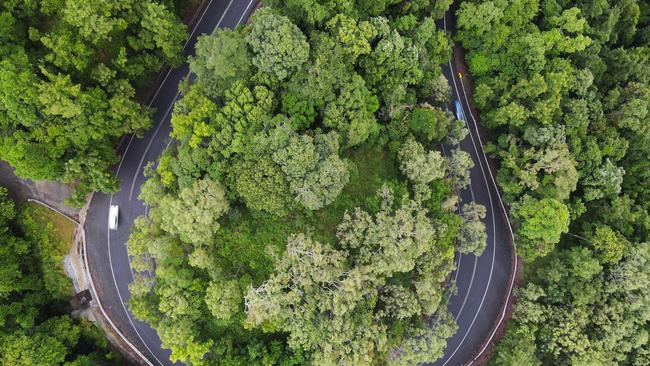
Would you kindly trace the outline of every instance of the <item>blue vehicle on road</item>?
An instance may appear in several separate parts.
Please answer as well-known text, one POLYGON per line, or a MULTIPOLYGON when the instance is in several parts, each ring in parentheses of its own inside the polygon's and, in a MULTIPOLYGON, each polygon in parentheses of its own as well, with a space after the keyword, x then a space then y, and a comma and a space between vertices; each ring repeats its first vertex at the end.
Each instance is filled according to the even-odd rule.
POLYGON ((459 100, 455 100, 455 106, 457 119, 460 120, 465 121, 465 117, 463 109, 461 104, 459 100))

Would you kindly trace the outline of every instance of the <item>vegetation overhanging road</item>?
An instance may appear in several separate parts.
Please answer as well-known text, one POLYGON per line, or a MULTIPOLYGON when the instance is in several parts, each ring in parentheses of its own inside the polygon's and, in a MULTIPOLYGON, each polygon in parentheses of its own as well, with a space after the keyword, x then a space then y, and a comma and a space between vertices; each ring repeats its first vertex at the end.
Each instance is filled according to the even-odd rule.
MULTIPOLYGON (((116 168, 117 177, 120 182, 120 191, 114 195, 95 194, 90 205, 85 225, 89 266, 103 307, 121 332, 148 359, 142 361, 151 365, 173 365, 169 359, 170 351, 163 349, 159 338, 154 330, 146 324, 135 319, 130 312, 127 305, 130 297, 128 286, 132 281, 133 277, 126 245, 134 219, 146 213, 146 207, 137 199, 141 185, 145 180, 143 169, 147 163, 155 161, 169 143, 170 123, 172 106, 179 95, 178 85, 189 73, 188 63, 168 72, 162 83, 152 96, 150 105, 156 108, 153 127, 140 139, 129 137, 118 147, 122 160, 116 168), (120 223, 117 231, 109 231, 107 225, 109 204, 120 205, 120 223)), ((257 0, 208 0, 203 13, 199 17, 197 23, 189 30, 190 36, 183 49, 186 56, 193 52, 198 35, 212 32, 218 27, 233 28, 245 21, 256 6, 257 0)))
MULTIPOLYGON (((157 108, 152 129, 146 133, 143 139, 127 138, 120 147, 122 158, 116 172, 122 189, 114 195, 96 194, 91 203, 85 227, 88 245, 88 261, 104 308, 118 328, 145 357, 150 365, 171 365, 168 350, 163 349, 156 332, 146 324, 135 319, 128 310, 129 286, 133 279, 126 244, 134 218, 146 213, 146 208, 137 198, 141 185, 145 180, 143 169, 148 162, 154 162, 169 143, 171 109, 178 96, 178 83, 188 75, 188 64, 178 68, 171 70, 152 97, 151 105, 157 108), (120 225, 117 231, 109 232, 107 225, 109 204, 120 205, 120 225)), ((471 112, 459 78, 451 63, 442 68, 452 87, 453 101, 460 100, 470 133, 460 146, 469 153, 476 164, 471 173, 472 185, 460 195, 464 202, 475 201, 487 207, 486 225, 489 243, 480 258, 472 255, 457 255, 457 269, 453 275, 458 291, 450 300, 449 308, 459 324, 459 330, 449 341, 443 358, 433 365, 457 365, 469 363, 482 352, 481 347, 493 334, 494 324, 503 317, 503 301, 512 289, 512 273, 511 232, 504 209, 482 148, 477 126, 471 112)), ((225 1, 211 0, 192 31, 184 49, 187 55, 193 50, 198 35, 211 32, 217 27, 235 27, 246 20, 256 5, 255 0, 233 0, 225 1)))

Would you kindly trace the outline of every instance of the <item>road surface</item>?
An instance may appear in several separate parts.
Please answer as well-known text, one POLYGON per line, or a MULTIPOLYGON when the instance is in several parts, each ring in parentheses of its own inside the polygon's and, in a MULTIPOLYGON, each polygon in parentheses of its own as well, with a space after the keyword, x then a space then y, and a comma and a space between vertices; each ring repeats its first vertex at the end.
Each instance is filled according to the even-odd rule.
MULTIPOLYGON (((117 328, 138 350, 150 365, 173 365, 169 360, 170 351, 162 348, 156 332, 146 324, 135 319, 127 308, 129 297, 128 285, 133 279, 126 244, 134 218, 145 214, 146 207, 137 198, 141 185, 145 180, 143 169, 148 162, 156 161, 169 142, 171 112, 173 104, 178 97, 178 83, 189 74, 188 65, 170 71, 152 97, 151 104, 156 110, 153 126, 142 139, 127 137, 118 149, 122 159, 115 170, 120 183, 120 191, 114 195, 95 194, 91 203, 85 225, 89 266, 103 307, 117 328), (117 231, 108 231, 108 209, 111 204, 120 205, 120 223, 117 231)), ((488 244, 483 254, 478 258, 472 255, 457 255, 457 270, 452 274, 459 292, 450 299, 449 308, 459 324, 459 330, 449 341, 443 358, 432 365, 439 366, 468 364, 480 353, 484 340, 491 337, 494 323, 500 319, 503 313, 502 299, 511 289, 511 235, 504 209, 489 170, 474 120, 472 116, 458 76, 451 63, 442 68, 452 87, 454 100, 461 100, 470 134, 459 146, 473 157, 475 166, 471 173, 472 182, 470 188, 460 193, 463 202, 477 201, 487 207, 486 225, 488 236, 488 244)), ((192 52, 198 35, 211 32, 217 27, 233 27, 245 21, 256 5, 257 0, 211 0, 191 33, 184 49, 185 55, 192 52)))
MULTIPOLYGON (((160 340, 154 330, 146 324, 135 319, 128 309, 127 304, 130 297, 128 286, 133 280, 126 244, 133 221, 136 217, 145 214, 145 206, 137 199, 141 185, 145 180, 143 169, 148 162, 156 161, 169 142, 171 112, 173 104, 178 97, 178 83, 190 73, 187 62, 180 67, 169 71, 160 86, 151 97, 150 105, 156 109, 153 119, 153 127, 147 131, 142 139, 127 137, 119 147, 119 153, 122 158, 115 171, 120 182, 120 191, 112 195, 95 194, 90 205, 85 225, 88 263, 101 301, 102 306, 118 329, 140 352, 149 361, 142 364, 158 365, 173 365, 169 360, 170 351, 162 348, 160 340), (109 204, 120 205, 119 229, 115 231, 107 230, 109 204)), ((193 28, 189 30, 189 37, 184 47, 185 56, 193 53, 196 40, 199 35, 212 33, 217 27, 233 28, 245 21, 257 4, 257 0, 208 0, 208 4, 193 28)))
MULTIPOLYGON (((460 194, 462 203, 476 202, 485 206, 487 211, 485 221, 488 238, 487 247, 480 256, 456 254, 457 268, 452 275, 456 283, 457 293, 451 297, 448 308, 458 323, 459 329, 449 340, 443 357, 431 365, 437 366, 470 365, 485 351, 483 347, 486 340, 491 339, 494 335, 494 325, 501 320, 505 310, 503 300, 510 294, 514 282, 512 257, 512 233, 505 209, 483 150, 477 124, 471 111, 467 97, 464 92, 462 79, 451 61, 447 65, 443 65, 443 73, 449 81, 452 91, 452 99, 450 107, 455 114, 456 101, 460 102, 465 122, 470 133, 460 144, 460 148, 469 153, 475 165, 471 172, 471 185, 460 194)), ((440 25, 446 30, 453 32, 455 23, 452 15, 448 11, 440 25)), ((449 147, 443 146, 443 152, 449 154, 449 147)))

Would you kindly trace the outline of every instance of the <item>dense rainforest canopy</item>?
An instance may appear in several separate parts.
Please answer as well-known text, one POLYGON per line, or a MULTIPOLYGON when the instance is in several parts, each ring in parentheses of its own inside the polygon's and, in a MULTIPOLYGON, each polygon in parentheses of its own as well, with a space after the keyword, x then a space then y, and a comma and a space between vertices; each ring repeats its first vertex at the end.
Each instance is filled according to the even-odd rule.
POLYGON ((180 21, 174 10, 192 2, 179 0, 177 5, 170 1, 148 0, 93 1, 87 0, 10 0, 0 2, 0 158, 14 166, 19 176, 39 180, 56 180, 75 185, 76 189, 69 203, 81 206, 87 193, 94 191, 115 191, 118 184, 109 169, 119 159, 114 150, 118 138, 130 133, 139 134, 151 125, 152 109, 135 101, 136 90, 149 86, 163 64, 176 65, 182 61, 181 50, 186 37, 185 26, 180 21))
MULTIPOLYGON (((136 219, 128 245, 136 276, 129 305, 134 315, 155 327, 172 359, 195 365, 410 365, 437 360, 457 326, 446 308, 455 251, 480 254, 486 245, 485 206, 459 203, 457 192, 468 186, 472 159, 456 146, 468 131, 448 110, 450 88, 439 67, 449 59, 452 41, 436 25, 452 0, 266 0, 247 25, 200 37, 189 66, 195 77, 184 81, 172 117, 174 143, 147 172, 140 196, 150 207, 147 216, 136 219)), ((523 281, 508 330, 493 352, 492 365, 609 365, 642 366, 650 364, 650 43, 650 4, 643 0, 459 0, 455 39, 464 47, 472 84, 466 85, 490 139, 485 148, 498 162, 497 179, 515 228, 517 251, 524 261, 523 281)), ((22 177, 63 181, 76 187, 69 203, 82 204, 87 193, 118 189, 109 167, 117 162, 116 143, 125 134, 139 135, 151 125, 152 108, 140 103, 162 65, 180 65, 186 33, 179 15, 196 4, 196 0, 10 0, 0 2, 0 154, 22 177)), ((122 362, 93 326, 68 316, 69 283, 60 270, 61 244, 28 208, 17 208, 0 187, 0 365, 106 365, 122 362)))
POLYGON ((511 213, 516 222, 518 252, 526 259, 525 284, 518 294, 513 320, 492 361, 496 365, 650 365, 649 321, 650 317, 650 248, 648 234, 650 227, 650 110, 650 4, 646 1, 629 0, 621 1, 496 0, 462 2, 458 11, 458 39, 467 51, 467 60, 474 79, 474 101, 481 112, 482 123, 491 131, 493 142, 488 148, 499 159, 498 182, 512 208, 511 213))
POLYGON ((172 349, 171 358, 195 365, 367 365, 376 364, 409 365, 437 359, 456 326, 446 307, 457 236, 460 250, 479 254, 485 246, 484 207, 475 204, 459 207, 456 192, 467 186, 472 161, 467 153, 453 148, 468 132, 445 108, 451 91, 439 68, 450 56, 451 44, 445 33, 435 27, 450 1, 270 1, 253 16, 249 24, 234 30, 222 30, 200 38, 189 66, 197 78, 182 85, 182 97, 175 105, 172 120, 174 144, 147 173, 149 177, 139 196, 150 206, 149 215, 137 219, 128 244, 136 274, 130 306, 134 314, 156 328, 164 347, 172 349), (449 157, 438 152, 441 142, 452 147, 449 157))

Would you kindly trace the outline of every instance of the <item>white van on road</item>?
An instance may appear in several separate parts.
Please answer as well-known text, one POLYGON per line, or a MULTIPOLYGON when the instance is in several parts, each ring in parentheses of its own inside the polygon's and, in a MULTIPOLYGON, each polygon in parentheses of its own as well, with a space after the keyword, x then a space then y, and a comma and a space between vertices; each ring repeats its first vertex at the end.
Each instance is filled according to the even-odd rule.
POLYGON ((118 226, 119 208, 117 205, 111 205, 109 211, 109 219, 108 223, 110 231, 111 230, 116 230, 118 226))

